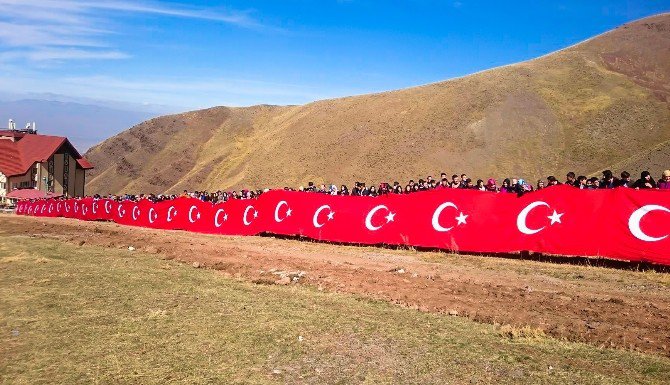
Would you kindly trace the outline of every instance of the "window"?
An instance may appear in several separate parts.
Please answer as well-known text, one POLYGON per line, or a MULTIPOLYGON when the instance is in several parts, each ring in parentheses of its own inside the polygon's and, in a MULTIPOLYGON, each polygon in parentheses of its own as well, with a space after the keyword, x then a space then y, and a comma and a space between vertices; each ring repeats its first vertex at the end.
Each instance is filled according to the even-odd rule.
POLYGON ((6 183, 4 182, 0 182, 0 189, 4 189, 2 190, 6 189, 6 183))

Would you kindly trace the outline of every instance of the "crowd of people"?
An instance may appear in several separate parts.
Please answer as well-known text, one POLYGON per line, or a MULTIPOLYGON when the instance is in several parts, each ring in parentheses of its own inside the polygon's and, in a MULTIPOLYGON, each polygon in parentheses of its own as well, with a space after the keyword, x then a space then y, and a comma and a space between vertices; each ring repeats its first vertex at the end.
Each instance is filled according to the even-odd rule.
MULTIPOLYGON (((585 190, 606 189, 621 187, 639 189, 653 189, 670 190, 670 170, 665 170, 657 182, 648 171, 642 172, 639 179, 634 181, 629 173, 625 171, 620 173, 620 177, 615 176, 611 170, 604 170, 601 178, 595 177, 578 176, 573 172, 567 172, 564 183, 554 176, 549 176, 544 180, 538 180, 534 185, 523 179, 511 178, 506 178, 499 184, 495 179, 491 178, 485 181, 481 179, 474 181, 465 174, 453 174, 449 179, 446 173, 441 173, 439 179, 429 176, 415 180, 411 180, 403 186, 398 181, 391 183, 383 182, 378 185, 367 186, 365 182, 356 182, 351 189, 344 185, 339 186, 322 184, 317 186, 311 181, 306 187, 302 186, 297 189, 288 187, 282 189, 289 191, 300 191, 333 195, 354 196, 378 196, 388 194, 406 194, 435 189, 470 189, 498 193, 510 193, 521 195, 553 186, 562 184, 585 190)), ((208 191, 196 191, 190 192, 185 189, 181 195, 158 194, 122 195, 109 195, 104 197, 120 201, 127 200, 137 201, 145 199, 154 202, 175 199, 179 197, 186 197, 214 203, 227 201, 231 199, 253 199, 270 190, 245 190, 206 192, 208 191)), ((97 194, 94 198, 103 198, 97 194)))

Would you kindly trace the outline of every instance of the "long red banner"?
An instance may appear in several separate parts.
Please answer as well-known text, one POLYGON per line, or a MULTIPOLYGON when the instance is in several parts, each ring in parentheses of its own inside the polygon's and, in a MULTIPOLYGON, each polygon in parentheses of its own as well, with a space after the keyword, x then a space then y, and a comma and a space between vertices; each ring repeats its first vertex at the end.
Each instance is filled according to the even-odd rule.
POLYGON ((319 240, 349 243, 402 245, 437 248, 463 252, 486 253, 508 253, 528 251, 570 256, 604 257, 630 261, 641 261, 670 265, 670 193, 654 190, 647 191, 622 188, 605 190, 587 191, 565 186, 556 186, 522 196, 456 189, 435 190, 404 195, 389 195, 377 197, 355 197, 284 191, 270 191, 253 200, 232 200, 214 205, 191 198, 182 198, 158 203, 85 199, 49 200, 18 203, 17 214, 34 216, 75 218, 83 220, 107 220, 126 225, 217 234, 254 235, 265 232, 282 235, 299 235, 319 240))

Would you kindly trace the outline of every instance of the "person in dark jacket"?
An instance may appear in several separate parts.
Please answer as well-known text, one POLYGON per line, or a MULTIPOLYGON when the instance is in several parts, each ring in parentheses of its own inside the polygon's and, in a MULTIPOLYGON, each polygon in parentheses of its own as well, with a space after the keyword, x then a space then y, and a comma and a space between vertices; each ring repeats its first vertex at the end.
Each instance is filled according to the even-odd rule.
POLYGON ((549 187, 559 185, 561 184, 555 176, 548 176, 547 179, 547 186, 545 187, 549 187))
POLYGON ((633 185, 633 188, 638 189, 653 189, 657 188, 656 182, 654 180, 651 176, 649 172, 650 171, 643 171, 641 174, 641 178, 636 181, 633 185))
POLYGON ((515 192, 514 188, 511 184, 511 180, 509 178, 505 178, 507 179, 504 179, 500 188, 500 192, 503 193, 513 193, 515 192))
POLYGON ((615 178, 611 170, 606 170, 604 171, 603 172, 603 178, 600 182, 600 184, 599 188, 609 189, 617 187, 617 186, 619 182, 618 178, 615 178))
POLYGON ((460 184, 459 188, 464 189, 468 189, 467 180, 469 179, 466 174, 461 174, 460 180, 460 184))
POLYGON ((626 172, 628 171, 623 171, 616 187, 632 187, 633 181, 632 183, 631 178, 630 173, 626 172))
POLYGON ((588 179, 586 183, 586 189, 589 190, 597 189, 599 184, 599 179, 596 177, 592 177, 588 179))
MULTIPOLYGON (((360 183, 361 194, 359 195, 364 196, 369 196, 370 194, 370 189, 366 187, 366 183, 360 183)), ((373 187, 375 186, 370 186, 373 187)))
POLYGON ((586 189, 587 187, 587 177, 582 175, 580 175, 577 179, 576 187, 580 189, 586 189))
POLYGON ((452 180, 450 184, 450 187, 453 188, 459 188, 461 185, 461 181, 458 175, 457 174, 453 174, 455 175, 452 175, 452 180))

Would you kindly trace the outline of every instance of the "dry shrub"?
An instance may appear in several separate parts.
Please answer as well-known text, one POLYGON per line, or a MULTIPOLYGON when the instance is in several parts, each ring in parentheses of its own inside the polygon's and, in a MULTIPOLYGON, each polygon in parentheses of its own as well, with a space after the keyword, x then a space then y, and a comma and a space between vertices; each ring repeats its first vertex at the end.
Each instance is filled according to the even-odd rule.
POLYGON ((500 335, 506 337, 510 339, 539 339, 547 337, 545 333, 541 328, 535 328, 528 326, 518 327, 507 324, 499 327, 498 332, 500 335))

